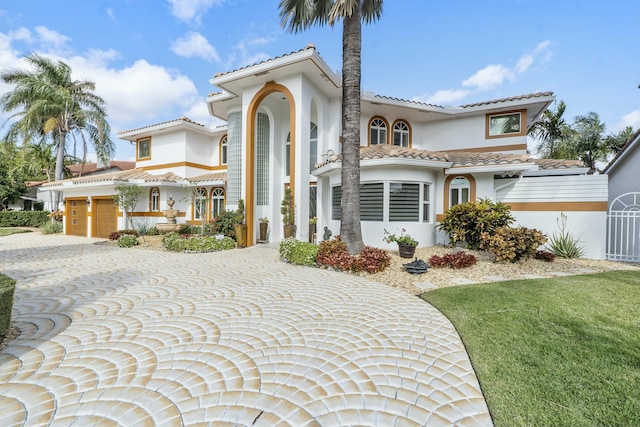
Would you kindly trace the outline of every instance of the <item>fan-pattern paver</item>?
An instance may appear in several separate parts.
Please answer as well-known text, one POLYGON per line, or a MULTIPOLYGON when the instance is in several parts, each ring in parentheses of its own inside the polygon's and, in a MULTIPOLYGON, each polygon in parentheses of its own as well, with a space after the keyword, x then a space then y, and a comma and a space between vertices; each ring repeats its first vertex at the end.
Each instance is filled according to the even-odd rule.
POLYGON ((177 254, 94 245, 92 240, 67 236, 44 236, 34 233, 0 238, 0 264, 2 271, 18 280, 13 319, 21 334, 0 353, 0 425, 103 426, 259 425, 324 426, 365 425, 392 426, 481 426, 492 425, 489 413, 464 347, 451 323, 429 304, 393 288, 354 276, 323 270, 292 266, 279 262, 277 250, 265 246, 208 254, 177 254))

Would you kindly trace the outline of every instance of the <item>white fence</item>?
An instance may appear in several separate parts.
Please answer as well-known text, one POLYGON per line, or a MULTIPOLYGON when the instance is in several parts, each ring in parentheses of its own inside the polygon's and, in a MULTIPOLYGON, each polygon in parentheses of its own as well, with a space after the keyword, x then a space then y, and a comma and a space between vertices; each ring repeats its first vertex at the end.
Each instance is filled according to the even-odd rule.
POLYGON ((640 262, 640 193, 626 193, 615 200, 611 205, 608 216, 608 226, 607 259, 617 261, 636 262, 640 262))

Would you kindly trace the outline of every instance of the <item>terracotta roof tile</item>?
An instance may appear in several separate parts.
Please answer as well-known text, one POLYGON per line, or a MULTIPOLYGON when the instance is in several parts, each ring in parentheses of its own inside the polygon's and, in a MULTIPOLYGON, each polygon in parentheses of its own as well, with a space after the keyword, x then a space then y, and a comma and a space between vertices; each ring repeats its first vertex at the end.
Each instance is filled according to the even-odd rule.
POLYGON ((217 181, 227 181, 227 172, 214 172, 206 174, 205 174, 190 178, 189 180, 193 182, 217 181))
POLYGON ((87 174, 105 170, 111 168, 117 168, 123 171, 130 170, 135 168, 136 162, 134 161, 122 161, 114 160, 110 162, 109 167, 103 167, 99 168, 96 162, 72 165, 66 167, 72 172, 73 176, 78 176, 82 171, 82 174, 87 174))
POLYGON ((55 187, 61 186, 64 183, 80 184, 104 182, 116 181, 123 182, 127 182, 131 180, 142 180, 145 182, 179 182, 185 179, 171 172, 160 175, 153 175, 141 169, 134 169, 130 170, 114 172, 109 172, 87 176, 78 177, 60 181, 55 181, 48 183, 42 185, 42 188, 55 187))
POLYGON ((194 124, 200 126, 204 128, 205 126, 192 120, 185 116, 181 116, 180 118, 154 124, 128 130, 119 131, 118 134, 119 135, 132 132, 140 131, 146 129, 152 128, 157 126, 181 122, 186 122, 194 124))
POLYGON ((485 105, 495 104, 500 103, 534 98, 552 96, 554 92, 548 91, 546 92, 540 92, 510 97, 493 100, 486 101, 463 105, 459 106, 462 108, 467 108, 485 105))
POLYGON ((386 100, 396 101, 400 102, 413 104, 415 105, 426 106, 443 109, 445 108, 444 106, 426 103, 418 101, 413 100, 409 100, 393 97, 384 96, 375 94, 374 97, 386 100))
POLYGON ((215 73, 214 78, 216 78, 236 72, 254 67, 263 64, 267 63, 283 58, 311 49, 315 50, 315 45, 309 43, 306 47, 297 51, 293 51, 287 54, 280 55, 275 57, 271 58, 249 65, 230 71, 222 72, 215 73))

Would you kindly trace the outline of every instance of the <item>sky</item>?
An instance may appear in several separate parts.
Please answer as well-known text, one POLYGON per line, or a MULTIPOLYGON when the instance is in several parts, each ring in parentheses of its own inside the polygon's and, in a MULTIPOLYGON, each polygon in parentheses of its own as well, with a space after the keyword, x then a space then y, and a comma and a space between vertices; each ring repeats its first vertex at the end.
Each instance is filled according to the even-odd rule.
MULTIPOLYGON (((595 110, 611 133, 629 126, 640 129, 640 0, 579 1, 575 0, 385 0, 381 20, 363 26, 362 57, 362 89, 381 95, 442 105, 459 105, 549 90, 567 105, 565 116, 571 123, 575 117, 595 110)), ((223 123, 207 114, 206 95, 220 90, 208 81, 218 72, 229 71, 301 49, 311 42, 333 70, 341 71, 341 25, 314 28, 294 34, 281 26, 277 0, 25 0, 0 2, 0 69, 27 68, 23 58, 33 52, 70 64, 75 79, 95 81, 97 94, 106 100, 118 160, 132 160, 136 156, 130 143, 117 138, 117 132, 175 119, 183 115, 208 127, 223 123)), ((0 112, 0 133, 5 134, 8 115, 0 112)), ((13 89, 0 82, 0 94, 13 89)))

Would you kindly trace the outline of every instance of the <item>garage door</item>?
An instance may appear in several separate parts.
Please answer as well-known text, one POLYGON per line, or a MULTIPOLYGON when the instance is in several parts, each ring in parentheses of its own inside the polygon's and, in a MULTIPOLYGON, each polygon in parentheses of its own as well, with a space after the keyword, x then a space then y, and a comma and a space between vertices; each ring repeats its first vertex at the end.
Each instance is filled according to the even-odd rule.
POLYGON ((67 200, 65 209, 67 217, 66 218, 68 226, 68 234, 87 237, 87 199, 77 199, 75 200, 67 200))
POLYGON ((95 233, 93 237, 108 238, 110 234, 118 229, 117 220, 117 208, 112 199, 93 199, 93 210, 92 214, 95 227, 95 233))

